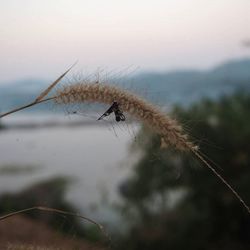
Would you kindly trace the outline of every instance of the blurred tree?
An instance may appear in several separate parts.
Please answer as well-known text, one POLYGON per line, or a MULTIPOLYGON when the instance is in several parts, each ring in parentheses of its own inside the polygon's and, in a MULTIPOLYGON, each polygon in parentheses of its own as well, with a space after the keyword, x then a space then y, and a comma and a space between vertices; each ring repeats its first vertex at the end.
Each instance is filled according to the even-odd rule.
MULTIPOLYGON (((160 140, 159 136, 151 134, 144 128, 139 136, 146 139, 137 147, 141 152, 141 157, 135 168, 132 176, 120 185, 120 192, 124 200, 123 212, 133 223, 127 235, 118 245, 118 249, 155 249, 218 249, 222 250, 239 249, 250 249, 250 216, 224 184, 204 166, 187 153, 183 154, 170 149, 166 150, 160 149, 160 140)), ((206 100, 187 109, 176 107, 173 112, 183 124, 188 124, 188 133, 199 139, 194 141, 200 145, 200 150, 210 157, 214 162, 218 163, 222 168, 214 166, 250 205, 250 142, 250 95, 238 93, 230 97, 225 97, 217 102, 206 100), (210 143, 206 142, 209 137, 210 143)))
POLYGON ((0 130, 4 128, 4 127, 1 121, 0 122, 0 130))

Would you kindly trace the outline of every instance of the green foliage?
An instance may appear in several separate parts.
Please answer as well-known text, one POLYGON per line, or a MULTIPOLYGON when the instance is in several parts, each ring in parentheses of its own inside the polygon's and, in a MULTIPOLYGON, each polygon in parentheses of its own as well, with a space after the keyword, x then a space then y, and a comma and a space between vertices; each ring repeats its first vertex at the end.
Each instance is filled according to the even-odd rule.
MULTIPOLYGON (((143 142, 139 148, 142 152, 142 157, 135 167, 134 174, 120 186, 120 191, 124 199, 124 212, 130 220, 134 222, 128 234, 121 242, 118 249, 173 249, 250 249, 250 216, 234 196, 217 177, 212 174, 210 170, 197 161, 192 154, 184 154, 171 150, 160 150, 160 137, 150 134, 145 129, 142 133, 144 138, 148 136, 148 143, 143 142)), ((214 166, 250 205, 250 186, 249 182, 250 174, 250 95, 238 93, 230 97, 225 97, 217 102, 206 100, 187 109, 176 107, 173 113, 181 123, 185 125, 187 132, 193 136, 194 140, 200 146, 200 150, 221 167, 214 166)))
POLYGON ((108 239, 105 239, 103 234, 102 233, 99 229, 99 228, 96 227, 96 225, 88 225, 90 226, 86 227, 85 234, 85 239, 86 237, 89 241, 98 243, 99 242, 107 240, 108 239))

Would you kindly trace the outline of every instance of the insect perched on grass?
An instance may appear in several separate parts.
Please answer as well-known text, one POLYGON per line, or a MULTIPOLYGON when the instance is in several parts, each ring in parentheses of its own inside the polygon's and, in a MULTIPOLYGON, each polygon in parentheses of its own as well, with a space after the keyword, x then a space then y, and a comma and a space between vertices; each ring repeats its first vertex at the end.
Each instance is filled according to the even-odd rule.
POLYGON ((69 86, 66 86, 60 89, 51 97, 45 98, 55 86, 69 71, 74 66, 72 66, 56 80, 31 103, 14 109, 6 113, 0 114, 0 118, 2 118, 16 112, 41 103, 53 100, 56 104, 77 104, 86 102, 107 104, 112 105, 104 114, 97 119, 100 120, 114 112, 117 122, 121 121, 125 121, 125 117, 122 111, 127 113, 139 120, 147 126, 152 129, 161 136, 162 148, 171 145, 180 151, 190 152, 197 158, 207 167, 222 181, 241 203, 250 215, 250 208, 238 193, 210 163, 206 159, 199 149, 199 147, 189 140, 188 136, 178 122, 167 115, 154 105, 134 94, 126 90, 124 90, 116 86, 107 84, 100 84, 99 81, 95 83, 86 83, 86 81, 79 81, 69 86))
POLYGON ((114 112, 116 121, 118 122, 123 121, 125 121, 126 118, 125 117, 121 110, 119 109, 119 105, 115 100, 110 107, 104 114, 100 116, 97 120, 100 120, 114 112))

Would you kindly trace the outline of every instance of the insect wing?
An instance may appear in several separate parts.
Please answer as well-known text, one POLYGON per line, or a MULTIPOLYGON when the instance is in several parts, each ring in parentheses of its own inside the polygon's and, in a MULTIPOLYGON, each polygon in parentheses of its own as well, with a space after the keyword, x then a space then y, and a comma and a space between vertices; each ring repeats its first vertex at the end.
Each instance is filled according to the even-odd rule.
POLYGON ((113 103, 110 108, 106 111, 105 112, 104 114, 100 116, 97 120, 100 120, 107 116, 109 116, 113 111, 114 113, 114 103, 113 103))
POLYGON ((120 117, 121 121, 125 121, 126 119, 123 113, 120 115, 120 117))

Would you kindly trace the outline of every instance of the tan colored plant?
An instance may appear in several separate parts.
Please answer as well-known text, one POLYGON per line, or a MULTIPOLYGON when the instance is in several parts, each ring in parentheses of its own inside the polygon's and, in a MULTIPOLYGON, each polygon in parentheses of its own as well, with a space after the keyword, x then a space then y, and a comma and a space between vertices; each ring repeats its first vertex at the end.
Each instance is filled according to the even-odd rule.
POLYGON ((76 104, 85 102, 96 103, 102 103, 110 105, 114 102, 118 103, 123 112, 126 112, 147 125, 160 135, 162 138, 162 146, 174 146, 181 151, 190 151, 218 177, 231 191, 247 210, 250 214, 250 209, 243 199, 241 197, 234 189, 205 159, 199 151, 198 147, 189 140, 187 134, 184 133, 181 125, 164 113, 158 108, 139 97, 123 89, 110 85, 98 83, 89 84, 79 82, 58 90, 55 95, 49 98, 45 99, 44 98, 59 81, 53 83, 32 103, 1 115, 0 118, 25 108, 44 102, 51 100, 58 104, 76 104))
POLYGON ((88 102, 92 103, 96 102, 111 105, 115 100, 119 105, 119 106, 123 112, 126 112, 147 125, 158 133, 162 136, 163 145, 173 145, 178 149, 184 151, 192 149, 196 151, 197 147, 187 139, 187 135, 183 133, 181 126, 174 120, 167 116, 153 105, 149 103, 135 95, 127 91, 121 89, 117 87, 109 85, 97 83, 91 84, 86 84, 78 83, 73 85, 65 87, 61 90, 58 90, 56 94, 53 98, 56 103, 61 104, 68 104, 88 102))

